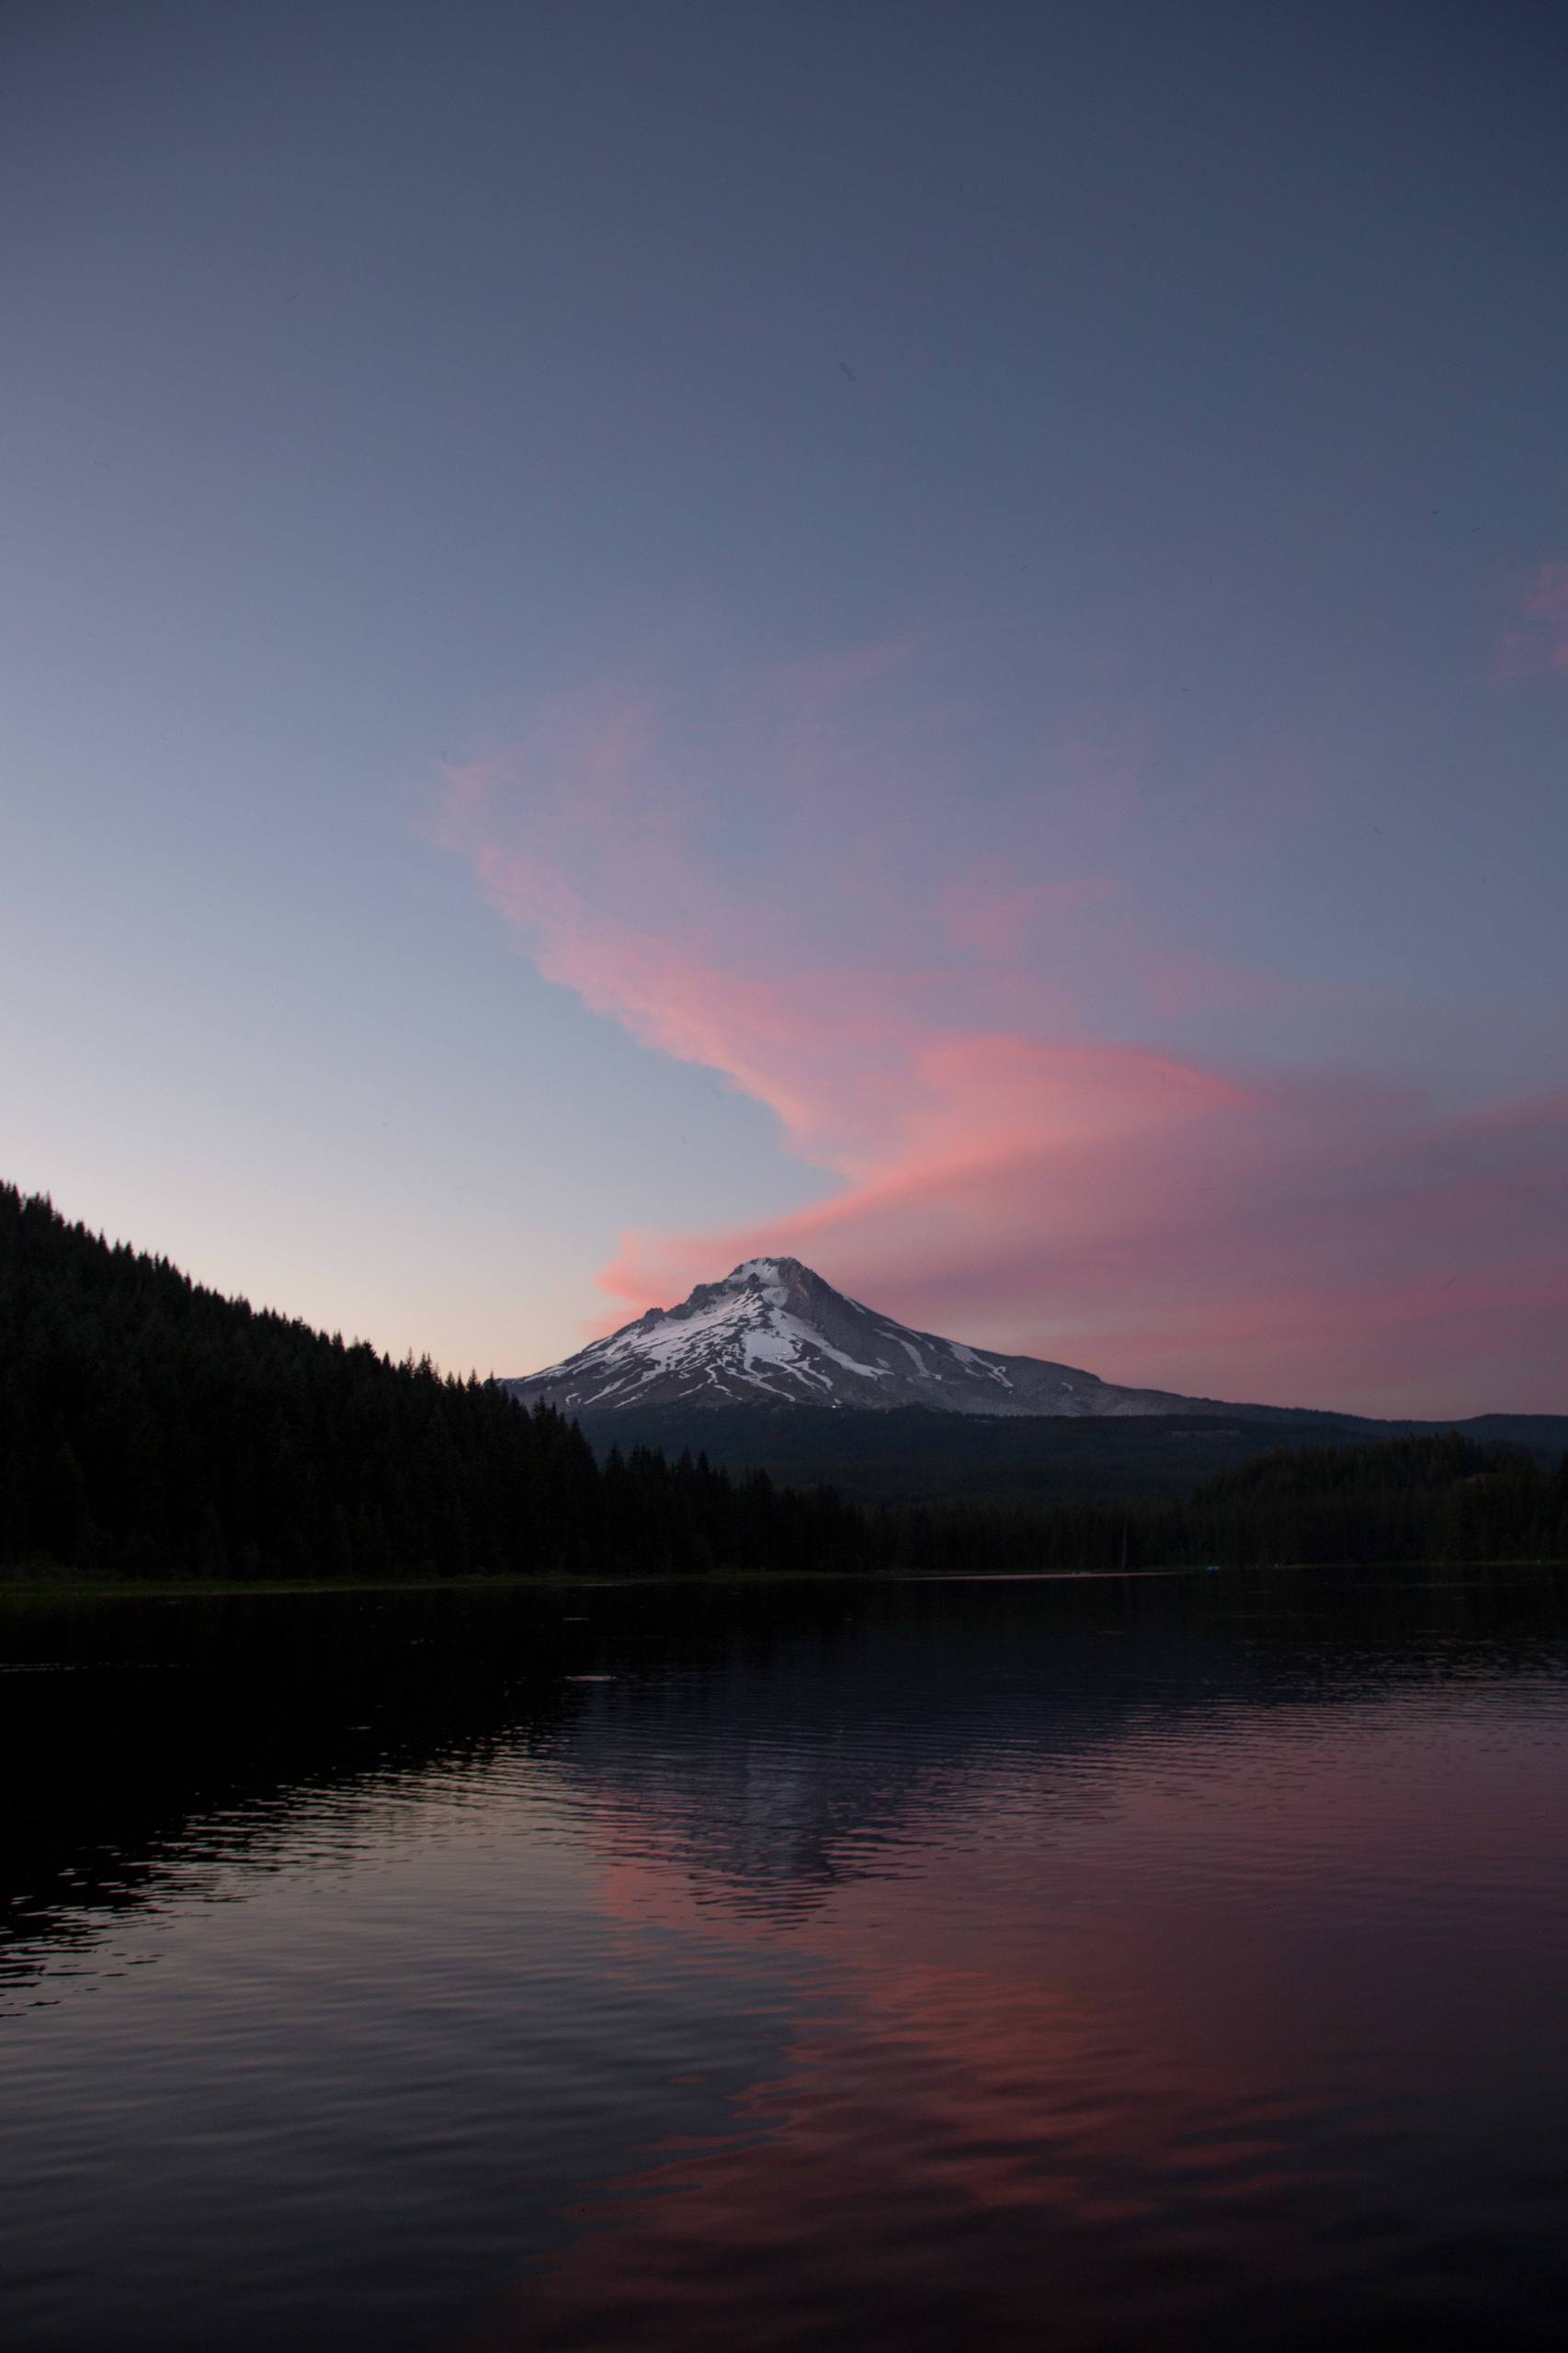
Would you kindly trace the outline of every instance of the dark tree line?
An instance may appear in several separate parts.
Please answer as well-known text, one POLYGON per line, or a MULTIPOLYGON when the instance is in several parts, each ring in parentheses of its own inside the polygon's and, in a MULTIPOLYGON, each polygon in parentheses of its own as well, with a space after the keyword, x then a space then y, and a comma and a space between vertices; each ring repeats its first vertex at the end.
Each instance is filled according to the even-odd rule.
POLYGON ((778 1491, 765 1476, 732 1478, 687 1457, 673 1464, 645 1451, 599 1466, 577 1427, 547 1407, 526 1412, 496 1387, 440 1376, 428 1362, 394 1364, 373 1350, 200 1288, 174 1267, 65 1222, 46 1200, 0 1186, 0 1566, 54 1564, 119 1575, 247 1577, 448 1575, 838 1562, 853 1552, 857 1517, 832 1496, 778 1491))
POLYGON ((833 1494, 778 1487, 765 1473, 731 1474, 686 1451, 674 1462, 643 1447, 598 1461, 576 1427, 546 1407, 525 1412, 497 1387, 449 1378, 202 1289, 173 1267, 66 1223, 46 1200, 0 1186, 0 1569, 56 1566, 130 1577, 440 1576, 575 1572, 1143 1567, 1183 1563, 1568 1557, 1568 1464, 1548 1471, 1517 1450, 1448 1435, 1270 1456, 1220 1475, 1181 1502, 1151 1505, 866 1509, 833 1494))
POLYGON ((886 1511, 870 1518, 873 1563, 955 1570, 969 1566, 1062 1570, 1364 1563, 1568 1561, 1568 1455, 1549 1468, 1520 1448, 1447 1433, 1273 1453, 1218 1474, 1181 1499, 1120 1506, 1096 1503, 1005 1509, 955 1506, 886 1511))

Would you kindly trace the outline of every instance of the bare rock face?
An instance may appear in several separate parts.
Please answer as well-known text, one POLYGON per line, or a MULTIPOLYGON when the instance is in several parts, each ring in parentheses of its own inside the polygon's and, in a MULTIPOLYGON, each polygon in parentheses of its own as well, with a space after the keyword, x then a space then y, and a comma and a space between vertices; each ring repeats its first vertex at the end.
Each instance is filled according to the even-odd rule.
POLYGON ((698 1285, 684 1302, 669 1310, 655 1309, 557 1365, 502 1383, 525 1404, 542 1400, 570 1413, 671 1404, 726 1406, 790 1403, 874 1411, 915 1404, 954 1413, 1076 1416, 1138 1415, 1228 1410, 1210 1402, 1113 1386, 1085 1371, 1031 1358, 1005 1356, 908 1328, 844 1296, 796 1258, 766 1258, 744 1261, 720 1282, 698 1285))

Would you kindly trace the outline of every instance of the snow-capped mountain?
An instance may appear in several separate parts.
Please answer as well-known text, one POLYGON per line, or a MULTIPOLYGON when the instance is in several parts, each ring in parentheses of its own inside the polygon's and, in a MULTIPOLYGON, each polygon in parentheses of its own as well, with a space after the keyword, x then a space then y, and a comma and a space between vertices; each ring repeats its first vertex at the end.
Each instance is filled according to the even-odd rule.
POLYGON ((526 1404, 542 1400, 571 1413, 676 1404, 722 1406, 790 1403, 874 1410, 918 1404, 949 1412, 994 1415, 1125 1416, 1234 1410, 1161 1392, 1119 1388, 1064 1364, 1002 1355, 912 1329, 848 1299, 795 1258, 762 1258, 742 1262, 722 1281, 697 1286, 683 1303, 668 1310, 654 1309, 559 1364, 502 1384, 526 1404))

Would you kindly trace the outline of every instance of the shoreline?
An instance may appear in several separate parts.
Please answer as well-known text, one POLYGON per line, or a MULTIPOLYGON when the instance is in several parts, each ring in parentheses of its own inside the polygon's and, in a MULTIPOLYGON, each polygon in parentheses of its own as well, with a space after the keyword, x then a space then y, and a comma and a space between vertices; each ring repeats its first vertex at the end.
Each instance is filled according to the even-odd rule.
POLYGON ((512 1574, 356 1579, 117 1579, 56 1571, 0 1575, 0 1608, 8 1602, 134 1600, 172 1601, 233 1597, 543 1591, 620 1590, 658 1586, 688 1588, 843 1583, 857 1585, 1133 1582, 1189 1576, 1363 1572, 1477 1572, 1568 1571, 1568 1557, 1513 1557, 1462 1561, 1372 1561, 1181 1563, 1136 1569, 947 1570, 907 1569, 832 1570, 731 1569, 680 1573, 520 1573, 512 1574))

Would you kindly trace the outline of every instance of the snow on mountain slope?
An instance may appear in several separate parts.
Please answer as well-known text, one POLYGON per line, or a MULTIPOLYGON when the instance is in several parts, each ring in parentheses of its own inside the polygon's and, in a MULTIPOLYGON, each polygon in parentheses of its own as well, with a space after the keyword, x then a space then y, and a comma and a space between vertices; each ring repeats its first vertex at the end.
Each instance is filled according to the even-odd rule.
POLYGON ((792 1402, 870 1410, 918 1404, 960 1414, 1104 1416, 1229 1410, 1213 1404, 1158 1392, 1118 1388, 1079 1370, 1026 1357, 1007 1357, 910 1329, 844 1296, 796 1259, 767 1258, 744 1261, 721 1282, 700 1285, 676 1308, 655 1309, 559 1364, 502 1383, 524 1404, 543 1400, 569 1412, 679 1404, 722 1405, 792 1402))

